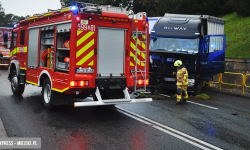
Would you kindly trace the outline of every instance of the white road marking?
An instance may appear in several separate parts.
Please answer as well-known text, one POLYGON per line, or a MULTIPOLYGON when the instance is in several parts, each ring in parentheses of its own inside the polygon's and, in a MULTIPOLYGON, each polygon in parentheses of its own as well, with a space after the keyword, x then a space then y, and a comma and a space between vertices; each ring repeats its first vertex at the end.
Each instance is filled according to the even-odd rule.
POLYGON ((187 101, 187 102, 198 105, 205 107, 212 108, 210 109, 220 110, 217 108, 213 107, 201 104, 189 101, 187 101))
POLYGON ((169 95, 159 94, 160 95, 167 97, 171 97, 169 95))
POLYGON ((202 149, 207 150, 209 149, 201 145, 199 145, 202 144, 204 145, 217 150, 223 150, 220 148, 205 142, 196 138, 179 131, 162 124, 159 123, 147 118, 129 111, 126 110, 120 107, 116 106, 114 107, 118 108, 118 111, 126 115, 135 119, 148 125, 150 125, 155 128, 173 136, 189 143, 202 149), (194 141, 199 142, 197 143, 193 142, 194 141), (191 141, 192 139, 193 141, 191 141), (190 139, 187 139, 188 138, 190 139))

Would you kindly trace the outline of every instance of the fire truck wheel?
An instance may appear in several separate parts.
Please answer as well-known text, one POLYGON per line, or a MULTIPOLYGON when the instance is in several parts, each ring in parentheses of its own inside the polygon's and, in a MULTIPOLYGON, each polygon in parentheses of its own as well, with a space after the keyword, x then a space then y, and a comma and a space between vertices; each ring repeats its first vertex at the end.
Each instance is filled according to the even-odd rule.
POLYGON ((45 79, 43 84, 42 91, 43 101, 44 99, 43 103, 45 108, 49 110, 51 110, 53 106, 53 100, 55 97, 55 91, 52 91, 51 87, 51 83, 49 79, 47 79, 49 78, 45 79))
POLYGON ((14 70, 11 75, 11 88, 14 95, 19 95, 23 94, 25 88, 25 84, 19 84, 19 80, 20 81, 17 75, 16 70, 14 70))

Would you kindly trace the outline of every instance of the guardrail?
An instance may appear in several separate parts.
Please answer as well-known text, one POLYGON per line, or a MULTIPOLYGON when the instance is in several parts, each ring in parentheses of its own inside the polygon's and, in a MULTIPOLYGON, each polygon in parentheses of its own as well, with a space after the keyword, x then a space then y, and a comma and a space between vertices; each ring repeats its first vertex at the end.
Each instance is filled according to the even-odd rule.
POLYGON ((220 84, 220 89, 221 91, 221 86, 222 84, 226 85, 241 86, 242 86, 242 93, 244 96, 245 87, 250 88, 250 86, 246 85, 246 80, 247 76, 250 76, 250 74, 235 73, 231 72, 224 72, 224 74, 227 74, 238 75, 242 76, 242 84, 237 84, 227 83, 222 81, 223 77, 223 73, 220 73, 219 81, 215 82, 212 81, 206 82, 207 85, 208 83, 211 88, 211 84, 220 84))

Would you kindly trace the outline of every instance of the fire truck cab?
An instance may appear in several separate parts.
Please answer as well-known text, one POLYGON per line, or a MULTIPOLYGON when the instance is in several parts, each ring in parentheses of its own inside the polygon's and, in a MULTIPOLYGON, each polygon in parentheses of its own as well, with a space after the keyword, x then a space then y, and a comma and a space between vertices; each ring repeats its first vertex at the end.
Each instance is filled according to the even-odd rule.
POLYGON ((97 6, 93 4, 76 2, 74 6, 64 8, 57 10, 51 10, 46 13, 30 17, 14 26, 12 37, 10 57, 9 74, 8 78, 11 83, 11 88, 14 94, 19 95, 24 92, 25 84, 30 84, 41 87, 44 101, 44 106, 49 109, 55 105, 70 104, 73 98, 85 98, 92 94, 94 101, 86 102, 79 102, 73 101, 75 107, 103 105, 112 105, 122 103, 151 102, 152 98, 136 99, 130 99, 129 91, 138 92, 140 87, 144 92, 148 83, 148 63, 147 58, 149 54, 147 50, 148 44, 147 38, 149 38, 147 18, 145 13, 134 14, 124 8, 111 7, 107 6, 97 6))

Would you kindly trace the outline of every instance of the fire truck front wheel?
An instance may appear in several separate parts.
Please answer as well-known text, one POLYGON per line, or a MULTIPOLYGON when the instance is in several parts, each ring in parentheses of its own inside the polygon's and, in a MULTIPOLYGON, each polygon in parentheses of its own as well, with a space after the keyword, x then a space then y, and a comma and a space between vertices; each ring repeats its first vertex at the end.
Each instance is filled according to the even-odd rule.
POLYGON ((18 76, 17 75, 16 70, 14 70, 11 74, 11 88, 14 95, 19 95, 23 94, 25 88, 25 84, 20 84, 20 80, 18 76))
POLYGON ((42 90, 43 101, 44 107, 50 110, 51 108, 52 110, 53 104, 53 99, 55 99, 55 90, 54 92, 51 88, 51 83, 49 79, 48 78, 44 80, 42 90))

